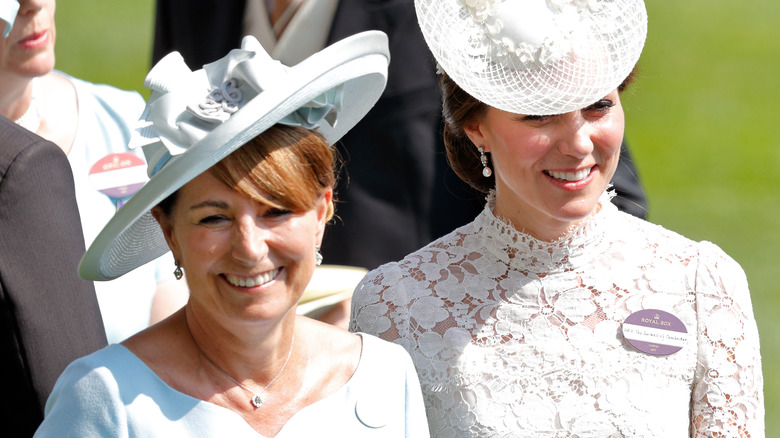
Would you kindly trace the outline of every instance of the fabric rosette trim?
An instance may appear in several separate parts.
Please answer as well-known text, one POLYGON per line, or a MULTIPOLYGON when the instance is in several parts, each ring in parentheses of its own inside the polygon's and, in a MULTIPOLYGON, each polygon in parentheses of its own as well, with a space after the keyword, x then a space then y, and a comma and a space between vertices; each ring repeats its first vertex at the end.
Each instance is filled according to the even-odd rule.
POLYGON ((579 23, 579 15, 584 8, 596 13, 603 7, 598 0, 545 0, 514 2, 507 2, 500 0, 458 0, 470 12, 475 22, 482 26, 490 42, 490 56, 500 62, 510 66, 521 65, 526 68, 537 66, 544 66, 561 59, 572 51, 572 36, 579 23), (511 20, 503 19, 512 16, 511 20))

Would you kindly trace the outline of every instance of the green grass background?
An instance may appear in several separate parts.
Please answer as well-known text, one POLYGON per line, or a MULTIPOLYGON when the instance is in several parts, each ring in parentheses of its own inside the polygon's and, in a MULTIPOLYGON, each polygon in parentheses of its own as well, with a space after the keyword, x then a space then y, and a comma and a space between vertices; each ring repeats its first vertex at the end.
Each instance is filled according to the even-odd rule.
MULTIPOLYGON (((780 294, 778 256, 780 245, 780 130, 778 126, 780 91, 780 1, 774 0, 647 0, 649 19, 649 37, 641 62, 640 78, 623 97, 627 116, 627 135, 650 202, 650 220, 696 240, 709 240, 719 245, 744 267, 750 283, 762 344, 768 437, 780 430, 780 368, 776 366, 780 357, 780 294)), ((153 0, 71 0, 58 2, 57 68, 81 78, 136 90, 149 97, 142 84, 150 65, 154 7, 153 0)))

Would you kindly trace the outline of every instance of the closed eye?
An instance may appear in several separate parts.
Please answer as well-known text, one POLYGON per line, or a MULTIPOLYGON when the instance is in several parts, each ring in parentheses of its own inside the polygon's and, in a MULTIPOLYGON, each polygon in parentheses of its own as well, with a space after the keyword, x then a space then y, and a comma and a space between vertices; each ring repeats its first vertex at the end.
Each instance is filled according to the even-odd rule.
POLYGON ((210 215, 212 216, 207 216, 199 220, 199 224, 206 225, 217 225, 223 223, 228 220, 226 216, 220 215, 210 215))
POLYGON ((290 210, 275 208, 268 208, 263 215, 263 216, 273 218, 278 218, 286 216, 292 214, 292 211, 290 210))
POLYGON ((527 116, 523 116, 522 120, 528 122, 534 122, 541 123, 547 121, 552 116, 546 115, 525 115, 527 116))
POLYGON ((601 99, 595 103, 585 108, 583 111, 588 113, 605 114, 609 112, 609 110, 615 106, 614 102, 608 99, 601 99))

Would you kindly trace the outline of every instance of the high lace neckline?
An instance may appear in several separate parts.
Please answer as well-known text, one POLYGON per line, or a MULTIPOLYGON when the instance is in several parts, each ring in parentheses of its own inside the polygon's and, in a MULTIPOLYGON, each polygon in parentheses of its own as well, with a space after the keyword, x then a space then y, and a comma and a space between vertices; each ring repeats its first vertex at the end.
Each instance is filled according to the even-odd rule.
POLYGON ((609 227, 609 219, 618 209, 610 202, 614 195, 614 191, 608 189, 599 197, 599 210, 570 228, 565 234, 553 241, 544 241, 515 228, 509 221, 493 213, 495 202, 495 192, 490 192, 484 210, 476 219, 474 223, 481 231, 480 235, 484 245, 492 254, 512 267, 537 274, 550 273, 574 269, 583 265, 599 252, 599 248, 605 240, 609 227))

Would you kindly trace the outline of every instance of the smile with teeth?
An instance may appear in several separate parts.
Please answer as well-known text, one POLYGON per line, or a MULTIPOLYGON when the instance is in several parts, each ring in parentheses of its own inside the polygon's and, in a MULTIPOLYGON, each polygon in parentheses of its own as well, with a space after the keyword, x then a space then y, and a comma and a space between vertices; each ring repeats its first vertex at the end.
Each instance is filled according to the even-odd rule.
POLYGON ((231 285, 241 287, 250 287, 261 286, 275 279, 281 269, 279 268, 266 272, 253 277, 241 277, 234 275, 226 275, 225 277, 231 285))
POLYGON ((563 172, 549 171, 545 171, 546 174, 551 177, 558 180, 573 182, 579 181, 585 179, 590 173, 593 167, 589 167, 575 172, 563 172))

